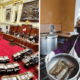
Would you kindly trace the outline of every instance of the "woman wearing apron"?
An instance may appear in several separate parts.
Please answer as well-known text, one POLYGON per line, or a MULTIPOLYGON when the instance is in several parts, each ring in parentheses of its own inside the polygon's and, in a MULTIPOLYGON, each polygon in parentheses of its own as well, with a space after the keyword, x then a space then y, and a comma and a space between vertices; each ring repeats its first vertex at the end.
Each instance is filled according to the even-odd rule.
POLYGON ((51 53, 47 55, 45 59, 49 59, 47 60, 50 61, 52 57, 56 54, 60 53, 64 53, 69 49, 70 50, 69 54, 73 56, 79 60, 80 63, 80 20, 79 18, 77 21, 77 26, 76 27, 77 31, 79 34, 77 35, 75 35, 69 38, 69 40, 64 43, 61 47, 51 52, 49 52, 51 53))

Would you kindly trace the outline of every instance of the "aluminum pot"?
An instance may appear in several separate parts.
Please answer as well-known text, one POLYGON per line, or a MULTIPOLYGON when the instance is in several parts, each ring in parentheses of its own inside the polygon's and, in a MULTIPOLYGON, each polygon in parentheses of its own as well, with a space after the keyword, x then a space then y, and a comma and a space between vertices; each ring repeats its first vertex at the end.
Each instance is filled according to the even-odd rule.
POLYGON ((72 56, 68 54, 64 53, 59 53, 61 54, 56 54, 49 62, 47 59, 46 63, 46 67, 47 73, 49 77, 50 80, 59 80, 57 79, 53 76, 49 74, 49 72, 54 65, 55 65, 57 61, 61 59, 62 60, 66 62, 66 63, 72 67, 79 69, 78 70, 75 76, 70 79, 67 80, 78 80, 79 73, 80 69, 78 60, 76 59, 72 56))
POLYGON ((56 49, 57 49, 57 37, 59 36, 55 35, 51 36, 48 34, 41 34, 40 37, 40 54, 42 55, 46 55, 50 53, 52 51, 56 49))

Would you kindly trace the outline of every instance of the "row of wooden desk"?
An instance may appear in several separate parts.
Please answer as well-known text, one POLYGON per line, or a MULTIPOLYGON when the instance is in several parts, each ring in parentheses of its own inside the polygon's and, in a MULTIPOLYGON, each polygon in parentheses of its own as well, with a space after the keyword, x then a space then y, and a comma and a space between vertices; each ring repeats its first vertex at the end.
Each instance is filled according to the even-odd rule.
POLYGON ((4 32, 0 31, 0 35, 3 35, 4 32))
POLYGON ((21 74, 11 75, 6 75, 1 77, 1 80, 33 80, 34 76, 32 72, 31 71, 27 71, 27 72, 21 74))
POLYGON ((38 48, 38 43, 33 43, 26 40, 28 39, 18 38, 14 36, 9 34, 10 35, 4 34, 3 33, 3 38, 9 41, 12 41, 20 46, 24 46, 32 49, 35 51, 38 51, 39 46, 38 48))

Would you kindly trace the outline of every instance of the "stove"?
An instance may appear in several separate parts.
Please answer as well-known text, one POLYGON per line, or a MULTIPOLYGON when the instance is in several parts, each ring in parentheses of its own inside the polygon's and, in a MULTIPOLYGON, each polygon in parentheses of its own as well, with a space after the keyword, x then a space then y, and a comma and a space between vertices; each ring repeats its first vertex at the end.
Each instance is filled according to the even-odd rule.
POLYGON ((45 56, 44 55, 40 55, 40 80, 49 80, 48 76, 47 75, 45 64, 45 56))

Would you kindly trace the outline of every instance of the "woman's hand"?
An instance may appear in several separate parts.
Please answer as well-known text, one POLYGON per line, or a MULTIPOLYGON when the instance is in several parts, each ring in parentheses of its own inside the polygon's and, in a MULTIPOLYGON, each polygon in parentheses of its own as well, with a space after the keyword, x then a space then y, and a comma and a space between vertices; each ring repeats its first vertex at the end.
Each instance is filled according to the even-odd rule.
POLYGON ((48 60, 49 62, 55 54, 52 50, 45 58, 45 64, 48 60))

